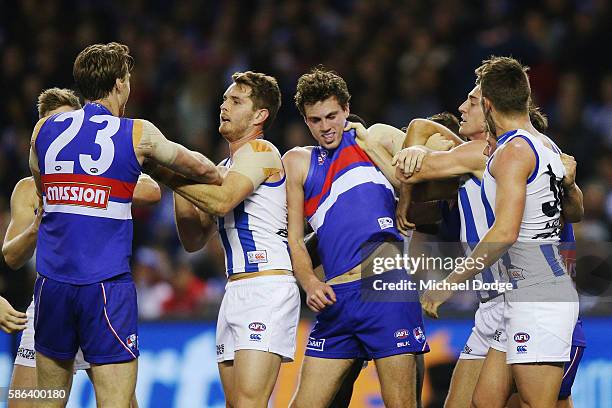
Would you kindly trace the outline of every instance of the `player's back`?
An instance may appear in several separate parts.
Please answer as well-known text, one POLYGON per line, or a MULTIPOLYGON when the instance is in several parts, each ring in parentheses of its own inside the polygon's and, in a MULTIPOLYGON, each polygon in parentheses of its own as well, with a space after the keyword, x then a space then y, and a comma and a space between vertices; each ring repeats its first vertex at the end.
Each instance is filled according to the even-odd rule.
POLYGON ((317 146, 312 149, 308 174, 304 184, 305 201, 304 206, 304 213, 318 238, 318 251, 328 280, 357 266, 375 247, 368 245, 369 250, 363 248, 367 243, 391 239, 400 242, 403 240, 395 225, 395 198, 393 188, 385 177, 364 152, 356 143, 354 131, 344 132, 340 145, 332 151, 317 146))
POLYGON ((559 246, 561 227, 561 204, 562 188, 561 181, 565 174, 565 170, 556 146, 552 143, 550 148, 544 145, 541 138, 519 129, 507 133, 498 139, 498 149, 489 159, 483 178, 482 187, 484 191, 483 202, 487 211, 488 222, 491 226, 494 218, 491 204, 495 204, 496 182, 490 171, 490 166, 499 148, 514 138, 522 138, 529 144, 536 158, 536 167, 527 180, 525 206, 517 240, 508 251, 508 256, 501 259, 508 272, 510 280, 517 286, 527 286, 554 278, 569 279, 559 252, 559 246))
POLYGON ((133 231, 132 226, 131 205, 133 193, 141 168, 134 151, 133 134, 142 130, 134 120, 114 116, 103 105, 89 102, 83 109, 51 116, 43 123, 35 139, 35 145, 41 177, 44 213, 39 232, 37 258, 37 270, 42 275, 62 282, 82 285, 98 282, 129 271, 133 231))

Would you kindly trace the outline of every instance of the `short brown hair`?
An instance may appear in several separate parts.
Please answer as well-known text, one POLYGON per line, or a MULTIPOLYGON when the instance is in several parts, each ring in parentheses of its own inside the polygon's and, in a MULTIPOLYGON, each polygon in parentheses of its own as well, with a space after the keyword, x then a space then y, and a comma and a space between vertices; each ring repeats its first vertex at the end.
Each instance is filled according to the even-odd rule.
POLYGON ((529 114, 530 120, 535 129, 543 134, 547 130, 548 126, 548 119, 546 115, 542 112, 541 112, 540 108, 535 105, 530 98, 529 107, 529 114))
POLYGON ((73 76, 78 90, 86 100, 97 100, 106 97, 113 89, 117 79, 123 79, 133 69, 133 59, 129 54, 129 49, 126 45, 114 42, 106 44, 97 44, 91 45, 81 51, 75 60, 73 68, 73 76))
POLYGON ((82 107, 76 94, 71 89, 62 89, 54 87, 56 88, 45 89, 39 96, 37 103, 39 118, 42 118, 46 116, 52 111, 63 106, 71 106, 76 110, 82 107))
POLYGON ((454 134, 459 135, 460 122, 457 117, 453 114, 449 112, 440 112, 442 113, 434 114, 426 119, 433 121, 442 125, 451 130, 454 134))
POLYGON ((328 70, 321 66, 317 66, 308 73, 301 76, 298 81, 297 90, 294 99, 296 105, 302 116, 305 116, 304 105, 311 105, 327 99, 332 96, 335 97, 342 108, 346 110, 351 97, 346 82, 334 71, 328 70))
POLYGON ((232 79, 236 84, 249 86, 251 89, 250 97, 253 103, 255 109, 267 109, 269 114, 264 124, 264 129, 268 129, 273 123, 281 105, 281 93, 277 81, 274 77, 260 73, 249 71, 244 72, 237 72, 232 75, 232 79))
POLYGON ((483 97, 489 99, 494 106, 499 112, 507 114, 520 113, 527 113, 531 91, 527 74, 529 68, 523 65, 514 58, 506 57, 491 57, 490 59, 484 60, 481 66, 475 70, 477 77, 476 84, 480 85, 483 97))

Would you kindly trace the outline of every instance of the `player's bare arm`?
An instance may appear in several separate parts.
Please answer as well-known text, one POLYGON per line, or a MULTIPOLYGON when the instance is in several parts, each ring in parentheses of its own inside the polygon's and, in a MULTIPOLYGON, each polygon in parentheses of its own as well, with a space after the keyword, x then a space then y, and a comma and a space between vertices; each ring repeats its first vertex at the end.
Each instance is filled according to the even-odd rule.
POLYGON ((565 168, 566 172, 562 182, 564 193, 562 201, 562 213, 564 221, 572 223, 580 222, 584 214, 583 195, 581 190, 575 182, 576 168, 577 164, 573 156, 562 153, 561 156, 561 160, 565 168))
MULTIPOLYGON (((490 166, 490 170, 497 183, 495 209, 495 221, 489 230, 475 248, 470 258, 482 260, 479 262, 466 263, 464 272, 460 273, 456 271, 452 272, 445 280, 450 283, 461 283, 472 278, 478 273, 498 260, 517 239, 525 206, 526 194, 526 181, 535 168, 535 156, 528 143, 520 138, 511 141, 499 150, 490 166)), ((438 318, 437 308, 453 295, 451 291, 426 291, 422 298, 423 309, 428 315, 438 318)))
POLYGON ((146 120, 134 120, 134 130, 133 134, 135 150, 139 162, 142 163, 146 159, 150 159, 183 175, 188 178, 198 182, 215 184, 220 182, 221 178, 214 163, 199 153, 191 151, 182 146, 167 139, 156 126, 146 120))
POLYGON ((466 174, 475 176, 480 179, 485 167, 487 158, 483 153, 486 142, 482 140, 476 140, 464 143, 447 151, 437 151, 429 150, 421 146, 415 146, 406 148, 401 151, 394 157, 394 161, 397 166, 396 171, 396 177, 404 183, 411 184, 420 183, 426 181, 438 180, 458 177, 466 174), (414 168, 415 172, 410 172, 408 177, 403 169, 411 168, 405 164, 411 162, 413 156, 417 156, 423 151, 422 162, 414 168))
POLYGON ((174 192, 174 203, 175 221, 180 242, 187 252, 194 252, 203 248, 207 243, 216 233, 216 217, 202 211, 189 201, 178 194, 174 192))
MULTIPOLYGON (((157 169, 153 175, 157 179, 188 200, 201 210, 213 216, 223 216, 232 210, 265 181, 277 181, 281 176, 283 170, 280 157, 273 149, 269 142, 262 140, 252 140, 237 150, 232 158, 232 163, 227 174, 222 180, 221 185, 201 184, 196 184, 172 172, 163 171, 163 169, 157 169)), ((216 169, 217 174, 221 173, 216 169)))
POLYGON ((452 142, 455 147, 463 143, 463 140, 456 135, 448 128, 434 121, 426 119, 413 119, 410 123, 407 129, 404 143, 400 146, 405 147, 420 145, 426 145, 427 142, 430 136, 438 133, 442 139, 452 142))
POLYGON ((288 240, 293 268, 295 277, 307 294, 307 304, 311 310, 318 312, 337 301, 332 287, 318 279, 314 272, 312 262, 304 242, 304 191, 303 186, 308 170, 310 162, 310 149, 298 147, 291 150, 284 155, 283 162, 287 173, 287 197, 288 219, 288 240))
POLYGON ((15 187, 12 194, 10 203, 11 211, 11 218, 5 236, 2 248, 3 255, 8 266, 12 269, 17 269, 23 266, 32 256, 36 247, 38 231, 42 216, 42 207, 37 193, 33 177, 28 177, 19 181, 15 187), (36 208, 38 210, 35 215, 36 208))
POLYGON ((155 204, 159 202, 161 198, 161 191, 159 185, 149 176, 143 173, 139 177, 133 193, 133 206, 142 206, 151 205, 155 204))

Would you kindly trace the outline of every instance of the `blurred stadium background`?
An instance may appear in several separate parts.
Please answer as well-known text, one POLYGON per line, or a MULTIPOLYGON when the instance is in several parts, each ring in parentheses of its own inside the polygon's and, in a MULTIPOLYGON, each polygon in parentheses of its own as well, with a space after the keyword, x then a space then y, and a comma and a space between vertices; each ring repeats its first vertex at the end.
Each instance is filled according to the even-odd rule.
MULTIPOLYGON (((124 1, 0 0, 0 82, 4 100, 0 107, 0 233, 9 224, 9 197, 16 182, 29 174, 27 162, 30 132, 37 119, 35 99, 45 87, 72 87, 72 64, 77 53, 91 43, 117 41, 128 44, 136 61, 127 116, 150 119, 168 136, 218 161, 226 156, 226 144, 217 133, 219 102, 233 72, 251 69, 276 76, 283 92, 283 106, 268 136, 283 152, 296 145, 309 145, 312 140, 292 101, 297 78, 318 63, 335 69, 346 79, 352 94, 351 109, 370 123, 385 122, 402 128, 412 119, 446 110, 455 113, 474 83, 473 69, 488 55, 512 55, 531 67, 533 97, 550 119, 550 136, 578 161, 578 181, 585 194, 585 219, 575 227, 578 241, 608 242, 612 233, 612 58, 607 47, 612 41, 612 5, 604 0, 393 1, 389 0, 179 1, 124 1)), ((181 249, 175 233, 171 194, 164 190, 162 202, 156 207, 135 209, 134 272, 142 321, 140 336, 141 352, 138 392, 141 407, 193 407, 224 406, 214 355, 214 319, 225 286, 223 249, 215 242, 203 251, 189 255, 181 249)), ((612 302, 589 295, 582 304, 588 345, 574 390, 576 408, 612 407, 612 302)), ((427 323, 433 351, 429 356, 425 399, 428 407, 439 407, 445 396, 454 359, 469 334, 474 300, 462 300, 452 309, 453 318, 427 323)), ((0 263, 0 294, 22 311, 30 301, 35 273, 33 262, 17 272, 0 263)), ((372 366, 361 375, 353 403, 355 407, 382 407, 372 366)), ((0 335, 0 386, 8 385, 17 336, 0 335)), ((284 366, 275 395, 275 406, 285 406, 295 386, 299 364, 284 366)), ((95 407, 92 390, 82 374, 76 378, 70 407, 95 407)), ((304 308, 300 340, 305 338, 312 316, 304 308)))

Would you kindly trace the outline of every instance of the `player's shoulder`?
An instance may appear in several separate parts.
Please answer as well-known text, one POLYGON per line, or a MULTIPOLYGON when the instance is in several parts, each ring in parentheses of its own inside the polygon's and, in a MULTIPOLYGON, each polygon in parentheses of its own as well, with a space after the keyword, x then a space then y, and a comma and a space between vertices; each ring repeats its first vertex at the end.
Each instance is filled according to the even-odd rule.
POLYGON ((282 160, 285 166, 289 169, 298 169, 303 172, 307 169, 310 164, 310 159, 312 151, 315 146, 307 146, 305 147, 299 146, 293 148, 288 151, 283 155, 282 160))
POLYGON ((34 179, 31 175, 22 179, 18 181, 13 190, 12 196, 12 200, 16 200, 21 201, 26 200, 35 195, 36 195, 36 187, 34 179))

